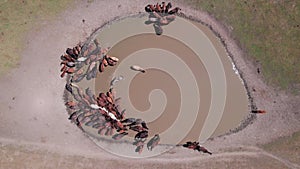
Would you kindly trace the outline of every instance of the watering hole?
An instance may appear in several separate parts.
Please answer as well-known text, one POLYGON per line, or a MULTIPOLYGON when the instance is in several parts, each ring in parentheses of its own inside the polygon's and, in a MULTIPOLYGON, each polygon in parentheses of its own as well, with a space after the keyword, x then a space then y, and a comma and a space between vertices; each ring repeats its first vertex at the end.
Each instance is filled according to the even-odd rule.
MULTIPOLYGON (((92 85, 96 93, 109 90, 110 81, 115 77, 121 75, 125 78, 114 86, 118 97, 122 97, 120 106, 126 110, 126 117, 130 117, 141 118, 147 122, 149 129, 149 137, 159 133, 161 136, 161 144, 176 144, 198 140, 202 142, 209 138, 224 134, 238 127, 243 119, 245 119, 249 112, 249 105, 247 93, 242 81, 237 74, 229 57, 224 47, 220 41, 209 28, 197 22, 187 20, 179 17, 173 22, 168 25, 162 27, 164 32, 162 36, 157 36, 154 31, 153 26, 144 24, 148 16, 140 16, 138 17, 129 17, 115 21, 107 25, 95 33, 95 37, 103 47, 111 47, 108 54, 119 58, 120 60, 116 66, 107 68, 104 73, 98 74, 97 78, 93 82, 84 85, 92 85), (146 73, 137 72, 130 69, 131 65, 138 65, 146 69, 146 73)), ((95 138, 102 138, 92 129, 85 127, 86 131, 95 138)), ((130 136, 124 139, 130 140, 130 136)))

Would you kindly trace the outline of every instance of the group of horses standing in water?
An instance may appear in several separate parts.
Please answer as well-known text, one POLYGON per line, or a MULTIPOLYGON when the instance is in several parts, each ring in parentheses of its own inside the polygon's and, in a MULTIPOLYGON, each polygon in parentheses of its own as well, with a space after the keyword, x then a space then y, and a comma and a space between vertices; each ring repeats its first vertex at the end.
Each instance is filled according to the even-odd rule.
MULTIPOLYGON (((114 78, 111 82, 110 90, 106 92, 100 92, 98 96, 93 93, 91 89, 87 88, 83 91, 77 83, 81 82, 83 79, 90 80, 97 77, 97 72, 103 73, 106 66, 115 66, 119 60, 118 58, 107 54, 108 49, 102 49, 99 45, 98 41, 94 39, 93 43, 84 45, 79 44, 73 48, 68 48, 65 54, 61 56, 61 65, 63 65, 61 72, 62 79, 66 73, 69 75, 67 83, 64 87, 69 94, 67 98, 66 104, 69 114, 69 120, 77 125, 80 129, 84 130, 83 126, 90 127, 97 130, 98 134, 112 137, 115 140, 119 140, 130 133, 136 132, 133 143, 136 147, 135 151, 141 153, 148 136, 148 128, 146 122, 141 119, 131 118, 125 118, 125 109, 122 110, 119 105, 120 98, 117 98, 113 86, 120 78, 114 78)), ((159 143, 160 139, 158 134, 155 134, 147 143, 147 147, 150 151, 159 143)), ((143 68, 136 69, 136 65, 134 68, 138 71, 143 68)))
POLYGON ((175 14, 177 14, 181 9, 182 8, 176 7, 172 9, 171 10, 172 6, 171 2, 167 3, 163 2, 160 4, 158 3, 154 5, 150 4, 148 4, 145 8, 145 10, 148 14, 149 12, 149 17, 145 24, 153 24, 154 29, 157 35, 162 35, 163 31, 162 26, 167 25, 173 21, 174 21, 176 17, 175 14))
MULTIPOLYGON (((159 144, 160 140, 159 134, 156 134, 147 142, 149 135, 149 128, 144 120, 137 118, 126 118, 126 110, 120 108, 120 98, 116 98, 116 92, 113 87, 116 82, 122 80, 122 76, 115 78, 111 81, 109 91, 101 92, 96 96, 89 87, 84 90, 82 90, 77 83, 81 82, 83 79, 90 80, 97 77, 98 72, 103 73, 106 66, 114 66, 118 63, 119 59, 116 57, 108 55, 109 48, 101 48, 96 38, 95 40, 88 44, 83 45, 79 44, 72 48, 67 48, 66 52, 61 57, 61 79, 68 73, 67 82, 65 86, 66 94, 65 101, 69 115, 69 120, 84 131, 84 127, 90 127, 97 130, 98 134, 101 135, 110 137, 114 140, 120 140, 131 133, 135 134, 133 143, 136 147, 135 152, 142 153, 145 144, 150 152, 159 144)), ((150 13, 149 21, 154 22, 154 25, 166 25, 175 19, 175 14, 181 9, 177 7, 171 10, 172 6, 171 3, 166 4, 164 1, 162 4, 150 5, 145 6, 145 10, 150 13), (152 19, 153 17, 157 19, 152 19)), ((203 147, 197 142, 187 142, 183 147, 212 154, 203 147)), ((133 70, 145 73, 146 71, 137 65, 129 67, 133 70)))

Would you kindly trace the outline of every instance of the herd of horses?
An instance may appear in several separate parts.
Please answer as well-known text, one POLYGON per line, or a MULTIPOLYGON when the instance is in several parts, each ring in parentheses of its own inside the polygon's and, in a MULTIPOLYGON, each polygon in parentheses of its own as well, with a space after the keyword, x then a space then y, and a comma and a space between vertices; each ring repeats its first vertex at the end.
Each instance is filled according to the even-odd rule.
POLYGON ((154 29, 157 35, 162 35, 163 31, 162 26, 167 25, 173 21, 174 21, 176 17, 175 14, 176 14, 182 9, 178 7, 176 7, 172 9, 171 10, 172 6, 171 2, 167 3, 163 2, 160 5, 159 3, 152 5, 153 4, 148 4, 145 8, 145 10, 148 14, 149 12, 149 17, 145 24, 153 24, 154 29))
MULTIPOLYGON (((91 127, 97 130, 99 135, 111 136, 112 139, 119 140, 131 132, 136 132, 133 143, 136 147, 135 151, 141 153, 148 136, 148 128, 146 122, 141 119, 131 118, 125 118, 125 109, 121 110, 119 103, 121 98, 117 98, 113 86, 120 78, 116 78, 111 81, 111 85, 109 91, 105 92, 101 92, 96 96, 91 89, 87 88, 83 91, 77 83, 81 82, 85 77, 87 81, 97 77, 97 72, 103 73, 106 66, 115 66, 119 60, 117 57, 114 57, 107 54, 108 49, 102 49, 99 45, 98 41, 94 40, 90 45, 83 45, 79 44, 73 48, 68 48, 65 54, 61 56, 61 65, 63 65, 61 72, 62 79, 66 73, 69 75, 65 88, 69 95, 68 99, 65 104, 69 112, 69 120, 77 125, 80 129, 84 130, 83 126, 91 127)), ((150 151, 157 145, 160 140, 159 135, 157 134, 147 142, 147 147, 150 151)))
MULTIPOLYGON (((97 95, 89 88, 83 90, 78 83, 80 83, 83 79, 90 80, 96 78, 99 73, 104 73, 106 67, 110 66, 111 67, 115 66, 120 60, 116 57, 108 55, 109 48, 102 48, 96 38, 95 40, 89 43, 76 45, 74 48, 67 48, 66 52, 61 57, 61 79, 67 74, 67 82, 65 86, 66 96, 66 100, 65 104, 69 114, 69 120, 84 131, 84 127, 89 127, 95 129, 99 135, 110 137, 114 140, 120 140, 132 133, 134 135, 132 144, 136 147, 134 152, 142 153, 145 144, 150 152, 159 144, 160 140, 159 134, 156 134, 148 140, 149 134, 149 129, 146 122, 139 118, 126 117, 126 110, 121 108, 120 103, 120 98, 117 98, 115 89, 112 87, 116 82, 122 80, 123 76, 116 77, 111 81, 109 90, 101 92, 97 95)), ((170 2, 167 4, 163 2, 162 4, 150 5, 145 6, 145 10, 157 18, 157 22, 163 24, 165 19, 168 21, 176 13, 181 9, 177 7, 171 10, 172 6, 170 2)), ((203 147, 199 145, 199 142, 188 142, 182 146, 184 147, 210 154, 210 152, 203 147)), ((145 73, 144 69, 138 66, 131 66, 131 69, 145 73)))

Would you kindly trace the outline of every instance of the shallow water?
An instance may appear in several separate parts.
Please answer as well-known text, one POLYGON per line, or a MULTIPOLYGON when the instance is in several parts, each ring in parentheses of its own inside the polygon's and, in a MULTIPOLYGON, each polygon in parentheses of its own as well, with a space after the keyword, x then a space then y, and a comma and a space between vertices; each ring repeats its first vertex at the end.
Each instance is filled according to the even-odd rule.
MULTIPOLYGON (((205 141, 206 136, 201 136, 201 132, 205 133, 204 125, 211 125, 210 123, 206 123, 209 111, 215 107, 213 97, 219 97, 218 93, 214 93, 216 87, 212 83, 212 70, 221 68, 216 66, 212 68, 211 65, 205 65, 203 61, 209 57, 213 57, 204 50, 200 54, 202 58, 200 60, 196 50, 180 39, 170 36, 169 32, 176 31, 184 32, 186 28, 181 19, 177 19, 169 25, 163 27, 165 33, 161 36, 156 36, 152 26, 143 24, 147 17, 127 18, 114 23, 100 31, 96 37, 102 46, 111 47, 108 55, 117 56, 120 60, 118 66, 106 68, 104 73, 99 74, 95 82, 95 89, 96 93, 108 90, 110 81, 115 76, 121 75, 126 78, 122 81, 118 82, 115 87, 118 96, 122 97, 121 107, 126 109, 126 117, 137 117, 145 119, 150 129, 150 136, 160 132, 162 136, 161 143, 167 144, 182 143, 191 140, 196 140, 205 141), (141 73, 133 71, 129 68, 134 64, 146 68, 146 73, 141 73), (176 130, 167 130, 172 127, 176 130), (193 90, 195 85, 198 90, 193 90), (193 77, 192 81, 187 77, 193 77), (191 95, 196 93, 197 97, 191 95), (189 84, 195 82, 196 85, 189 84)), ((226 98, 224 108, 221 119, 217 124, 212 124, 211 128, 217 127, 208 137, 212 137, 224 134, 237 127, 240 123, 248 114, 248 98, 242 82, 235 73, 231 62, 223 46, 219 40, 208 28, 199 23, 193 22, 188 22, 195 25, 204 38, 200 39, 195 38, 192 42, 196 45, 210 44, 213 47, 223 66, 226 77, 226 86, 219 86, 226 89, 226 98)), ((192 36, 187 34, 191 41, 192 36)))

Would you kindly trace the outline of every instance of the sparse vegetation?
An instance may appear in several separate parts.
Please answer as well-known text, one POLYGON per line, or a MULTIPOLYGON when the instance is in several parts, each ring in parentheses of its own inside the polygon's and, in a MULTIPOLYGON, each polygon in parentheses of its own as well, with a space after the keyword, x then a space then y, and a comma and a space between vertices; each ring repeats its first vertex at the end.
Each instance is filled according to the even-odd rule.
POLYGON ((300 1, 294 0, 285 1, 281 0, 261 1, 241 1, 229 0, 225 1, 215 0, 208 1, 204 0, 189 0, 190 4, 195 5, 196 8, 204 10, 211 14, 233 31, 232 34, 249 56, 260 62, 262 68, 262 72, 267 82, 279 86, 283 89, 290 89, 290 91, 295 92, 300 91, 300 50, 299 46, 300 42, 300 1))
POLYGON ((28 0, 24 1, 18 0, 4 0, 0 2, 0 61, 0 76, 7 72, 12 68, 16 67, 19 63, 20 53, 25 43, 24 41, 25 33, 35 26, 39 26, 40 21, 46 21, 51 19, 61 11, 67 7, 67 5, 73 0, 49 0, 45 1, 41 0, 28 0))
POLYGON ((170 168, 175 169, 190 168, 194 168, 229 169, 236 168, 251 169, 255 168, 272 169, 284 169, 288 168, 281 162, 266 156, 260 155, 255 156, 241 155, 230 156, 210 158, 206 158, 194 160, 189 160, 186 162, 182 162, 162 163, 156 162, 152 163, 146 160, 142 163, 134 161, 104 159, 95 157, 88 157, 83 155, 65 154, 61 154, 56 152, 48 151, 45 149, 33 149, 27 146, 13 145, 0 145, 0 161, 1 165, 0 168, 6 168, 14 169, 25 168, 56 168, 65 169, 83 167, 86 169, 93 169, 97 166, 101 166, 101 168, 140 168, 141 166, 146 169, 161 168, 170 168))
POLYGON ((285 159, 287 159, 292 162, 296 163, 300 165, 300 131, 298 131, 290 136, 284 137, 282 137, 268 144, 262 146, 265 150, 272 153, 273 154, 285 159))

